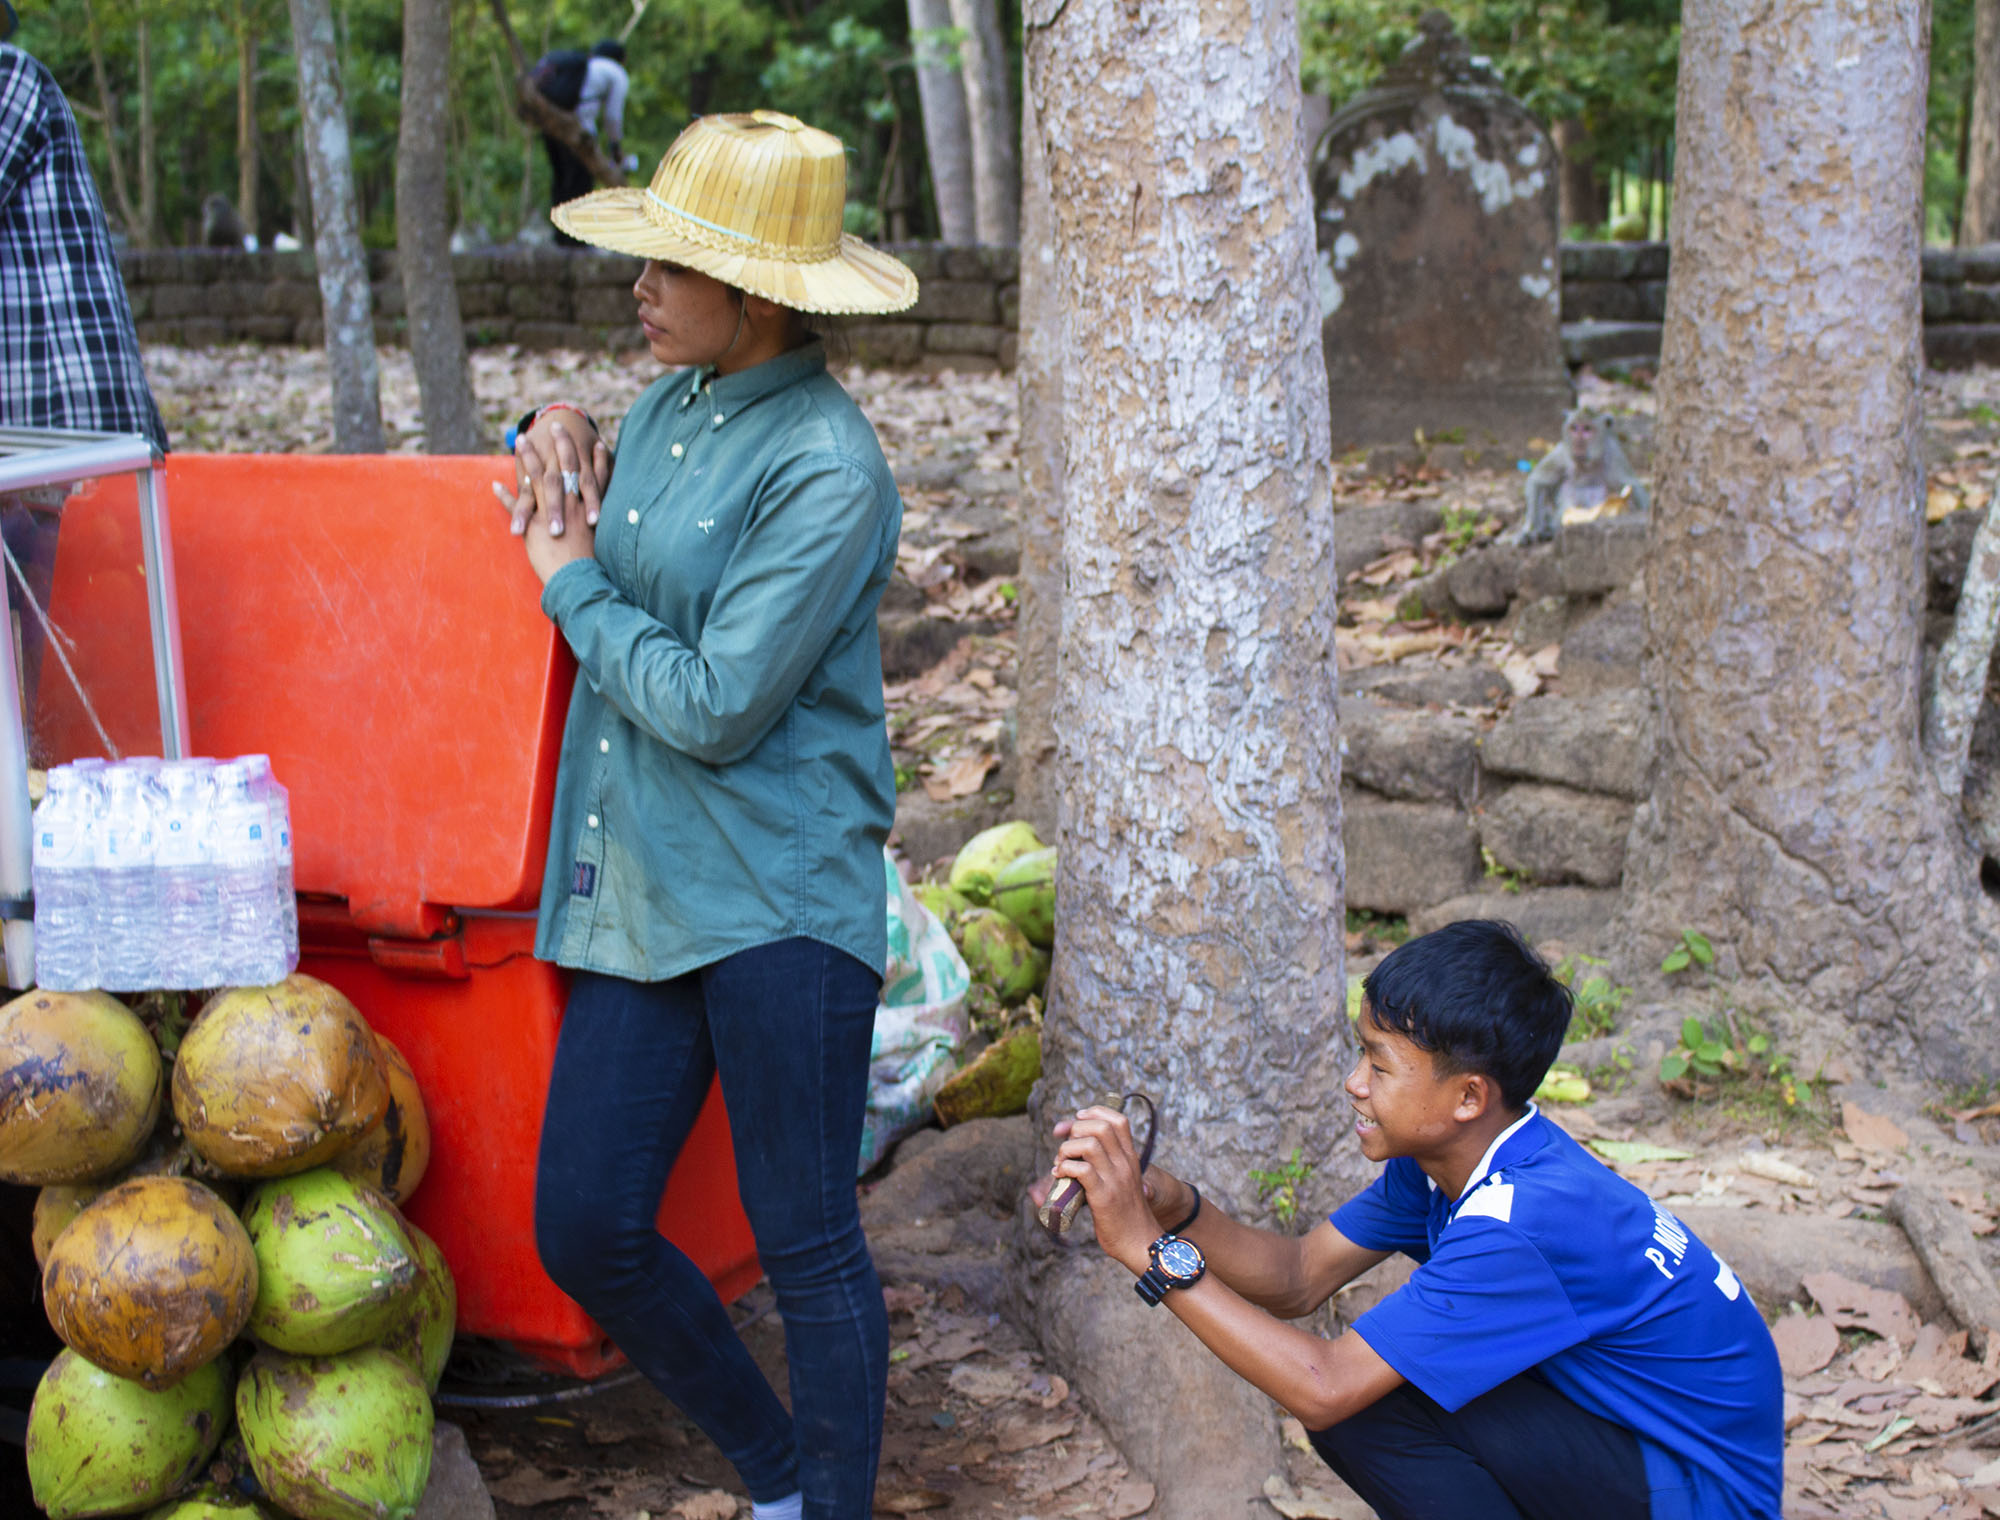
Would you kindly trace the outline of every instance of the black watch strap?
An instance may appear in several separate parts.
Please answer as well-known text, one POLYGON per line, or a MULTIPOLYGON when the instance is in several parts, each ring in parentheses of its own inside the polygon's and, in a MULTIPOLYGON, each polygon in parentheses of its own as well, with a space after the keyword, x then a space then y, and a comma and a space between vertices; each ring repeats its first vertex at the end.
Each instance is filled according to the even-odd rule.
POLYGON ((1150 1265, 1135 1281, 1135 1292, 1148 1306, 1157 1306, 1173 1285, 1155 1266, 1150 1265))

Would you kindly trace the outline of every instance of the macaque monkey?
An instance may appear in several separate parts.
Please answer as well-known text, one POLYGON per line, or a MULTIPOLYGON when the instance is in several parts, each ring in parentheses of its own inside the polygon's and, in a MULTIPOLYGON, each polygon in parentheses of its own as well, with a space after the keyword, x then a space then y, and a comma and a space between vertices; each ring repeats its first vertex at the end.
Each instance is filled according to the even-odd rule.
POLYGON ((1562 442, 1536 464, 1526 481, 1527 513, 1517 540, 1530 543, 1552 538, 1568 509, 1595 509, 1618 497, 1627 498, 1631 510, 1642 513, 1649 511, 1649 497, 1614 434, 1610 417, 1591 414, 1579 408, 1565 414, 1562 442))
POLYGON ((245 247, 246 228, 228 197, 219 191, 207 196, 203 202, 200 231, 201 245, 210 248, 229 248, 241 250, 245 247))

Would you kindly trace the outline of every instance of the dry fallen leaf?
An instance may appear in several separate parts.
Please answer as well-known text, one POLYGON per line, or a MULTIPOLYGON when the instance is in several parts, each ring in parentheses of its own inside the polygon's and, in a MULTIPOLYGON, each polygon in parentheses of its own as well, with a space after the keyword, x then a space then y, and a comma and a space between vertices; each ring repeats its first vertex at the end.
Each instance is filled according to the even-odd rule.
POLYGON ((1026 1397, 1025 1378, 1011 1368, 963 1363, 952 1370, 947 1381, 953 1391, 978 1404, 992 1404, 1005 1399, 1026 1397))
POLYGON ((1072 1416, 1056 1419, 1032 1420, 1014 1420, 1003 1425, 994 1437, 994 1444, 1000 1452, 1012 1454, 1043 1446, 1073 1434, 1077 1425, 1076 1417, 1072 1416))
POLYGON ((739 1508, 738 1499, 722 1490, 711 1490, 688 1497, 675 1504, 672 1513, 679 1520, 734 1520, 739 1508))
POLYGON ((1910 1142, 1907 1133, 1892 1120, 1863 1109, 1850 1100, 1842 1103, 1842 1127, 1854 1144, 1865 1150, 1893 1152, 1905 1149, 1910 1142))
POLYGON ((999 764, 999 756, 991 754, 973 754, 960 757, 941 773, 926 774, 922 779, 924 790, 933 801, 944 802, 978 793, 987 774, 999 764))
POLYGON ((529 1468, 522 1468, 489 1485, 489 1492, 496 1498, 512 1506, 527 1508, 581 1496, 584 1491, 584 1482, 573 1476, 548 1474, 529 1468))
POLYGON ((1128 1478, 1119 1485, 1105 1505, 1106 1520, 1132 1520, 1150 1510, 1155 1502, 1156 1492, 1153 1484, 1140 1479, 1128 1478))
POLYGON ((934 1489, 919 1488, 877 1493, 873 1506, 874 1513, 881 1515, 907 1515, 945 1508, 953 1502, 950 1495, 934 1489))
POLYGON ((1799 1378, 1828 1364, 1840 1347, 1838 1331, 1829 1318, 1794 1312, 1782 1317, 1772 1328, 1772 1336, 1777 1348, 1782 1370, 1786 1378, 1799 1378))
POLYGON ((1802 1283, 1826 1317, 1838 1328, 1862 1328, 1906 1347, 1914 1344, 1921 1325, 1916 1315, 1900 1294, 1867 1286, 1833 1273, 1821 1273, 1804 1275, 1802 1283))

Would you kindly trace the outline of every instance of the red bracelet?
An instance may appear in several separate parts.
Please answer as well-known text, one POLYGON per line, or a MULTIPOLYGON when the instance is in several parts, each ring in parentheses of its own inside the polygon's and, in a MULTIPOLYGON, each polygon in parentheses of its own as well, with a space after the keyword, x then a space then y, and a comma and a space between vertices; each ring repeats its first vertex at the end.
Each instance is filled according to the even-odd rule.
POLYGON ((565 401, 559 401, 534 408, 524 414, 508 431, 503 443, 509 450, 513 449, 519 438, 526 435, 544 414, 555 411, 570 411, 583 418, 601 437, 601 430, 593 417, 578 404, 565 401))

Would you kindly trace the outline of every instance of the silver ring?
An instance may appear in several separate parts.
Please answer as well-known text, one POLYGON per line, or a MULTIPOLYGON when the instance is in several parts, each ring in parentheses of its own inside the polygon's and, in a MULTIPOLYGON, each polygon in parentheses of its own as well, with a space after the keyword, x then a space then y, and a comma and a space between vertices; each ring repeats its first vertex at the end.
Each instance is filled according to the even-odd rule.
POLYGON ((561 471, 561 482, 564 493, 570 495, 579 494, 580 471, 561 471))

